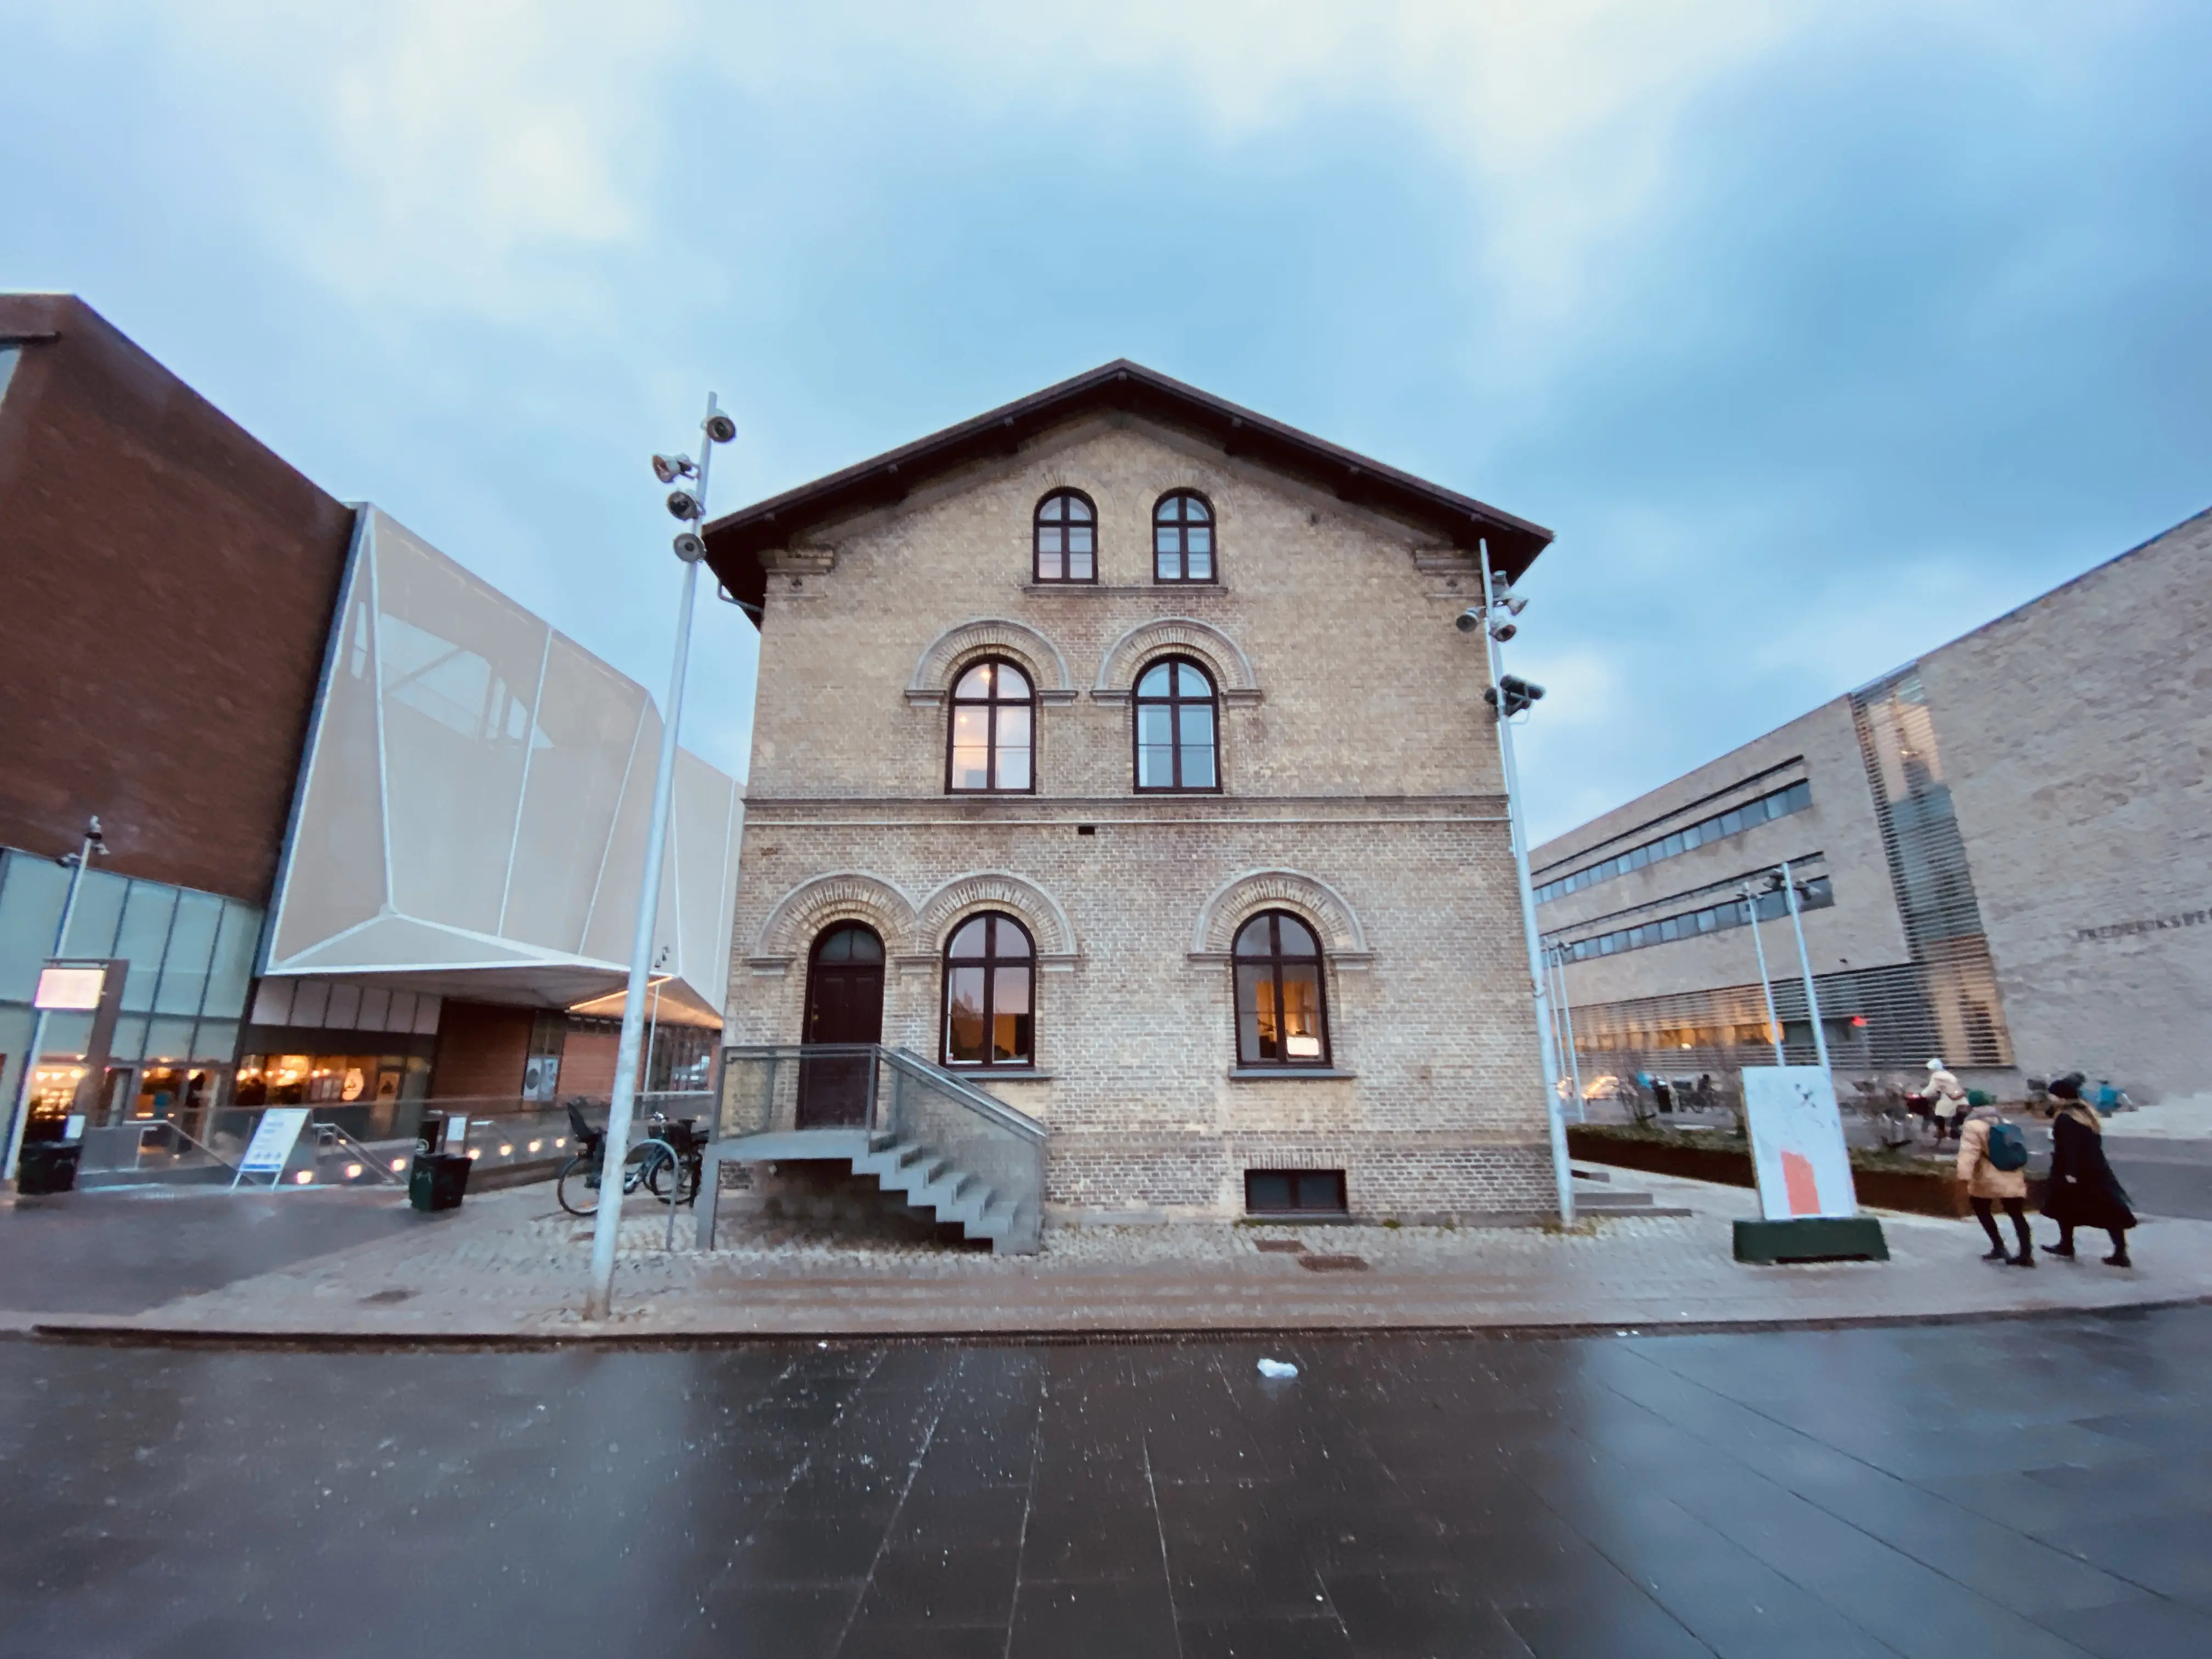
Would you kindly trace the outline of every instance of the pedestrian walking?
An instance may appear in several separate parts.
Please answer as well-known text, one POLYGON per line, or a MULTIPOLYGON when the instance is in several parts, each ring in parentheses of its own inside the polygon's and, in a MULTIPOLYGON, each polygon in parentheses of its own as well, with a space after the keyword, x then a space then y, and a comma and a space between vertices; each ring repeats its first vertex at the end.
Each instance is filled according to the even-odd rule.
POLYGON ((2131 1267, 2126 1233, 2136 1224, 2128 1197, 2108 1164, 2102 1143, 2102 1127, 2097 1112, 2080 1097, 2084 1077, 2076 1073, 2051 1081, 2048 1092, 2062 1104, 2052 1127, 2053 1152, 2043 1213, 2058 1224, 2059 1243, 2043 1247, 2045 1252, 2069 1261, 2075 1256, 2074 1233, 2081 1225, 2106 1231, 2114 1248, 2104 1262, 2115 1267, 2131 1267))
POLYGON ((2024 1209, 2027 1190, 2026 1143, 2017 1127, 2002 1121, 1993 1108, 1972 1109, 1962 1127, 1956 1164, 1956 1178, 1967 1182, 1971 1207, 1991 1243, 1984 1261, 2032 1268, 2036 1265, 2033 1237, 2024 1209), (2011 1221, 2021 1244, 2017 1254, 2008 1254, 1995 1218, 1995 1207, 2000 1203, 2011 1221))
POLYGON ((1967 1092, 1955 1074, 1949 1071, 1940 1058, 1932 1058, 1926 1061, 1929 1077, 1926 1092, 1939 1148, 1947 1136, 1955 1138, 1960 1134, 1969 1103, 1967 1092))

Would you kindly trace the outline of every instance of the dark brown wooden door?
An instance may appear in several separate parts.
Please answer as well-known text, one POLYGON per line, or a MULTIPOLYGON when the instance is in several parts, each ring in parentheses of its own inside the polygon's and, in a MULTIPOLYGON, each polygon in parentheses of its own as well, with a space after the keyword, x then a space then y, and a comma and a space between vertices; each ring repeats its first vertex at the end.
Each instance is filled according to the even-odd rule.
MULTIPOLYGON (((810 1045, 840 1043, 873 1044, 881 1041, 884 962, 882 941, 872 931, 860 924, 846 924, 826 931, 817 941, 810 963, 804 1042, 810 1045)), ((796 1119, 800 1128, 857 1126, 866 1122, 872 1058, 842 1055, 806 1059, 802 1065, 796 1119)))

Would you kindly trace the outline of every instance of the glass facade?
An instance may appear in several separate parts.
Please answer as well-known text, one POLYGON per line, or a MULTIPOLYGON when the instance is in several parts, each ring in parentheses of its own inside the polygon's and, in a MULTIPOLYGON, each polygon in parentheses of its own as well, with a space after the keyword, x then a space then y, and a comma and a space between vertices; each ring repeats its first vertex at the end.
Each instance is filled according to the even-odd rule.
MULTIPOLYGON (((85 873, 62 956, 125 959, 129 965, 98 1116, 108 1123, 136 1117, 180 1118, 215 1105, 236 1053, 263 918, 261 908, 211 894, 129 878, 95 867, 85 873)), ((0 1100, 14 1104, 36 1016, 30 1005, 39 967, 52 954, 71 872, 52 859, 13 849, 0 849, 0 1100)), ((33 1093, 33 1139, 58 1124, 81 1078, 92 1015, 72 1013, 49 1016, 33 1093)))
POLYGON ((1765 822, 1808 810, 1811 804, 1810 781, 1802 780, 1718 813, 1715 813, 1570 874, 1543 883, 1534 890, 1537 902, 1545 902, 1734 835, 1765 822))

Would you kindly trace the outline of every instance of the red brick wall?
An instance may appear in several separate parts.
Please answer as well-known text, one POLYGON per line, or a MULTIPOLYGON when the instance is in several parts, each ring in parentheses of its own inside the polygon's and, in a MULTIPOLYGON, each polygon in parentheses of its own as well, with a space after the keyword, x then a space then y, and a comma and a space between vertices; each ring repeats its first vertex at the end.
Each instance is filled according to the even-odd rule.
POLYGON ((575 1094, 602 1098, 611 1095, 619 1040, 618 1032, 571 1028, 566 1035, 558 1086, 562 1098, 575 1094))
POLYGON ((443 1003, 429 1092, 436 1098, 513 1097, 520 1095, 532 1035, 533 1013, 526 1008, 447 1000, 443 1003))
POLYGON ((263 902, 269 898, 351 529, 352 514, 258 442, 72 295, 0 295, 0 337, 55 335, 23 346, 0 410, 0 843, 50 854, 76 846, 87 815, 100 816, 112 854, 106 868, 263 902))

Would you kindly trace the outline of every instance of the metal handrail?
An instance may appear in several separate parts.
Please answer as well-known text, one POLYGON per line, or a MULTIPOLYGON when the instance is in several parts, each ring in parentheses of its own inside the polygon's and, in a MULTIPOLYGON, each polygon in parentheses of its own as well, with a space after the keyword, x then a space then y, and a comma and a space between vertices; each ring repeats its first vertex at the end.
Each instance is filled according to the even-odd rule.
POLYGON ((897 1067, 958 1096, 964 1103, 1004 1127, 1034 1141, 1042 1142, 1047 1138, 1046 1126, 974 1085, 960 1075, 927 1060, 909 1049, 881 1048, 884 1057, 897 1067))
POLYGON ((365 1167, 374 1171, 380 1179, 394 1184, 405 1185, 398 1175, 386 1167, 383 1159, 335 1124, 311 1121, 311 1126, 319 1136, 328 1136, 352 1149, 365 1167))

